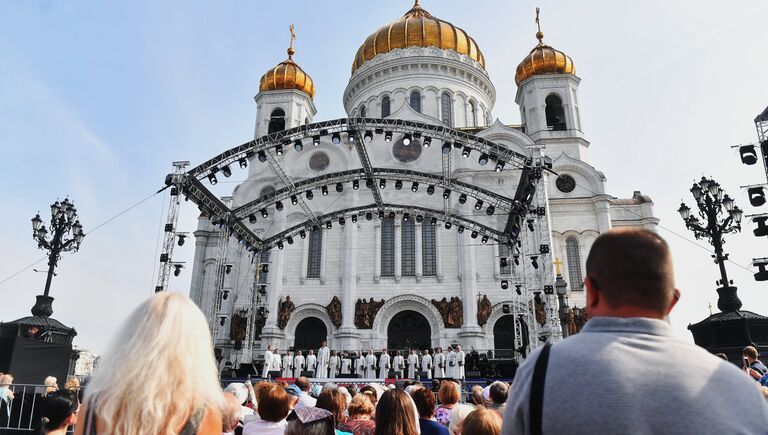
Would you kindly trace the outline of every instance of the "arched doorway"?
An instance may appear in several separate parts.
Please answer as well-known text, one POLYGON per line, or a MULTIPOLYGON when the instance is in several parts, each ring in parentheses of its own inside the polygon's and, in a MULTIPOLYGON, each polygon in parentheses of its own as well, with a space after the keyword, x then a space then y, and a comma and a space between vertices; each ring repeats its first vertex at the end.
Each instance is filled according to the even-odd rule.
POLYGON ((497 358, 510 358, 514 356, 515 340, 515 334, 514 315, 504 315, 496 321, 493 329, 495 354, 497 358))
POLYGON ((420 349, 431 348, 431 329, 428 320, 421 314, 415 311, 410 310, 406 310, 396 314, 389 323, 387 330, 387 348, 393 350, 420 349))
POLYGON ((327 340, 327 329, 325 323, 320 319, 316 317, 307 317, 299 322, 296 328, 295 332, 294 349, 305 351, 311 349, 316 352, 320 347, 322 341, 327 340))

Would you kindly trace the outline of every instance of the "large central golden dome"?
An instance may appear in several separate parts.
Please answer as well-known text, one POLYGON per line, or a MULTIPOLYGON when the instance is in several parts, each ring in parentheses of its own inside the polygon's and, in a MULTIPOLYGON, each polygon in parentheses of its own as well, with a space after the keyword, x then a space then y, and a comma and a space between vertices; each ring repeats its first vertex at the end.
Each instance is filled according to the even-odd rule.
POLYGON ((367 61, 372 59, 378 55, 400 48, 405 48, 413 46, 422 47, 436 47, 442 49, 452 50, 465 55, 476 61, 485 69, 485 59, 476 42, 463 30, 446 21, 434 17, 420 6, 419 1, 417 0, 414 5, 402 18, 382 27, 376 32, 370 35, 357 51, 352 67, 352 74, 367 61))

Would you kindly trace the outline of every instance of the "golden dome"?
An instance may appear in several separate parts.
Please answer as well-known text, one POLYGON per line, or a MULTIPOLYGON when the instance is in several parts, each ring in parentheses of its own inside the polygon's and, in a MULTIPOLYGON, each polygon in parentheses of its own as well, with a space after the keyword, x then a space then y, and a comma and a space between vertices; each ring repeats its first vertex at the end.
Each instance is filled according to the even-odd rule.
POLYGON ((452 50, 465 55, 476 61, 485 69, 485 59, 476 42, 463 30, 446 21, 434 17, 420 6, 419 0, 416 0, 414 6, 402 18, 382 27, 376 32, 370 35, 357 51, 352 67, 352 74, 367 61, 372 59, 378 55, 383 54, 395 49, 414 46, 423 47, 429 47, 433 46, 441 49, 452 50))
MULTIPOLYGON (((535 75, 548 74, 575 74, 575 68, 572 59, 563 52, 543 43, 543 34, 539 28, 536 37, 539 41, 537 45, 523 60, 517 67, 515 79, 517 85, 529 78, 535 75)), ((537 7, 537 12, 536 23, 539 24, 539 12, 537 7)))
POLYGON ((293 30, 293 25, 291 25, 291 44, 287 51, 289 58, 268 71, 261 77, 259 91, 284 90, 295 89, 304 92, 313 98, 315 94, 315 89, 313 80, 298 64, 293 61, 293 56, 295 52, 292 45, 295 37, 293 30))

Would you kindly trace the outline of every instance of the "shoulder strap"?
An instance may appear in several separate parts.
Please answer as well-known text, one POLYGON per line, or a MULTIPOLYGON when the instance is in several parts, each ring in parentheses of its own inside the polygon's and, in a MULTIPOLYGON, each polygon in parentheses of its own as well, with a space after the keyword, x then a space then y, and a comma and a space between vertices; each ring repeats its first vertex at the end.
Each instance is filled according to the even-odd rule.
POLYGON ((547 343, 542 350, 535 364, 532 379, 529 404, 529 413, 530 435, 542 435, 542 426, 544 390, 551 343, 547 343))

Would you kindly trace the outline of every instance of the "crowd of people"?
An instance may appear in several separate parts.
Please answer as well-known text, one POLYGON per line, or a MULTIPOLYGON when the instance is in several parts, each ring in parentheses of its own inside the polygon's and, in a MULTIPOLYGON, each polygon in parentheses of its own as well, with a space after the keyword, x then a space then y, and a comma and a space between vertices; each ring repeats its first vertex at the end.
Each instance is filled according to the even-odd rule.
MULTIPOLYGON (((768 433, 768 369, 753 346, 745 347, 742 369, 700 348, 673 337, 666 319, 681 295, 674 285, 671 256, 665 241, 653 232, 635 229, 621 229, 604 232, 594 243, 587 260, 586 286, 590 319, 580 333, 558 343, 538 346, 520 367, 511 385, 500 381, 465 391, 460 375, 438 381, 436 395, 429 380, 406 379, 397 386, 373 382, 357 386, 312 382, 304 376, 295 377, 290 384, 284 381, 234 382, 222 389, 206 320, 199 308, 188 297, 173 293, 160 293, 141 304, 127 319, 88 385, 81 405, 76 390, 58 390, 56 379, 47 379, 39 424, 41 433, 60 433, 76 421, 76 434, 153 434, 168 435, 183 434, 396 435, 592 433, 768 433)), ((14 402, 13 377, 0 373, 0 403, 14 402)), ((320 368, 330 370, 332 353, 324 345, 318 350, 320 368)))

